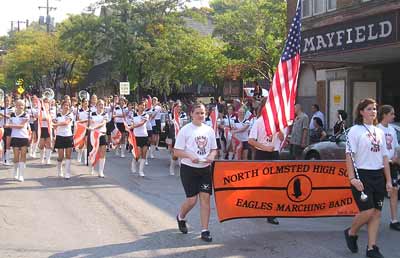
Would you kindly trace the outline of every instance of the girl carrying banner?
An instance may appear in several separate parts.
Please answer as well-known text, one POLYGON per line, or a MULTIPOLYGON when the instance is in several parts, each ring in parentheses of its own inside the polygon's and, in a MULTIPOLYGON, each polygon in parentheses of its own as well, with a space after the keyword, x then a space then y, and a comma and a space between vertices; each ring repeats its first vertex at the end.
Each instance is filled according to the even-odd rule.
POLYGON ((249 147, 248 140, 250 121, 245 118, 245 115, 246 111, 243 107, 238 110, 238 116, 235 120, 234 126, 232 131, 233 137, 235 137, 239 142, 235 149, 235 160, 247 160, 249 147))
POLYGON ((50 106, 49 101, 46 97, 41 103, 40 106, 38 118, 38 122, 39 126, 38 130, 40 130, 40 136, 39 145, 41 164, 46 164, 44 163, 50 164, 50 161, 52 149, 52 145, 51 141, 52 135, 52 127, 51 123, 50 106))
POLYGON ((88 152, 87 143, 87 138, 89 134, 89 133, 86 129, 88 123, 89 115, 89 103, 87 99, 83 98, 81 102, 81 107, 78 111, 77 124, 75 134, 75 138, 80 139, 80 140, 76 142, 75 147, 76 148, 78 153, 77 158, 77 162, 82 162, 82 157, 84 157, 84 164, 88 163, 87 162, 87 150, 88 152), (85 131, 82 130, 82 126, 85 126, 85 131), (82 137, 81 133, 85 135, 82 137))
MULTIPOLYGON (((12 101, 10 96, 5 96, 5 103, 4 107, 0 107, 0 126, 4 127, 6 125, 5 124, 9 123, 10 114, 14 112, 15 110, 13 106, 12 108, 12 101)), ((10 166, 11 164, 11 144, 10 146, 11 140, 11 128, 4 128, 3 139, 5 151, 4 162, 5 165, 10 166)))
MULTIPOLYGON (((145 111, 146 102, 147 101, 143 100, 138 103, 136 115, 133 118, 132 124, 129 128, 129 130, 132 130, 136 140, 136 147, 138 148, 138 157, 133 157, 131 165, 131 172, 136 174, 137 168, 137 163, 139 163, 139 174, 141 177, 145 177, 144 170, 145 160, 147 152, 148 146, 148 138, 147 129, 146 125, 149 120, 149 115, 145 111)), ((131 147, 135 148, 135 146, 131 147)))
POLYGON ((5 128, 11 129, 11 140, 10 145, 13 149, 14 157, 14 178, 22 183, 24 181, 23 172, 24 167, 25 169, 26 157, 27 149, 29 145, 29 134, 28 129, 30 116, 24 111, 25 107, 25 103, 21 100, 17 100, 16 105, 15 112, 11 113, 10 116, 9 123, 5 125, 5 128))
POLYGON ((202 230, 201 233, 201 239, 207 242, 211 242, 212 238, 208 228, 210 215, 210 196, 212 193, 211 164, 217 153, 217 146, 214 129, 202 123, 204 122, 206 110, 204 104, 194 104, 191 111, 192 122, 181 128, 177 136, 174 148, 174 154, 178 157, 182 158, 181 162, 180 175, 183 187, 187 198, 181 207, 177 216, 177 221, 179 229, 183 234, 187 234, 188 230, 186 224, 186 216, 195 206, 199 197, 200 201, 200 213, 202 230))
POLYGON ((106 148, 107 144, 106 135, 106 124, 108 120, 108 116, 105 112, 104 101, 102 100, 97 100, 96 111, 91 113, 91 117, 90 124, 88 130, 90 130, 90 137, 92 146, 92 150, 89 155, 90 163, 90 170, 93 171, 93 169, 98 162, 98 173, 99 177, 104 178, 104 171, 106 156, 106 148))
POLYGON ((125 119, 126 116, 128 111, 125 100, 121 98, 119 101, 119 105, 115 106, 113 113, 114 123, 115 121, 116 126, 120 132, 122 136, 119 146, 117 146, 116 151, 116 155, 118 155, 120 150, 120 155, 122 158, 125 157, 125 142, 126 134, 125 125, 124 123, 126 122, 125 119))
POLYGON ((72 149, 74 145, 72 129, 73 118, 74 116, 71 107, 70 101, 64 100, 61 105, 61 111, 57 115, 57 117, 53 120, 53 124, 56 129, 56 133, 55 148, 58 152, 57 164, 57 168, 58 176, 66 179, 70 179, 71 163, 71 159, 72 149), (65 157, 65 177, 62 168, 62 164, 65 157))
POLYGON ((354 253, 358 252, 357 237, 357 233, 363 225, 368 225, 368 244, 366 250, 366 257, 383 257, 379 249, 376 244, 385 193, 385 177, 386 179, 386 191, 391 194, 392 187, 388 154, 384 132, 379 128, 375 126, 377 114, 376 101, 372 99, 368 98, 361 100, 357 107, 355 114, 355 125, 351 127, 348 133, 346 151, 346 165, 354 199, 360 211, 354 218, 351 226, 344 231, 347 247, 354 253), (368 197, 367 199, 361 197, 362 190, 368 197), (354 172, 356 168, 358 173, 354 172))

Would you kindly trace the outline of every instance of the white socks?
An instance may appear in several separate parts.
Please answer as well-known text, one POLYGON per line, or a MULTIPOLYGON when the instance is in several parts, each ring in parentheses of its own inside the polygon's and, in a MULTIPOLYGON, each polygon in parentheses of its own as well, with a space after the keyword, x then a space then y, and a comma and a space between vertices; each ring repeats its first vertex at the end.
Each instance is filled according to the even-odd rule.
POLYGON ((46 164, 51 164, 51 161, 50 161, 52 149, 47 149, 46 147, 45 151, 46 153, 45 157, 46 155, 46 164))
POLYGON ((83 149, 84 164, 87 164, 87 158, 88 160, 87 151, 88 151, 86 147, 85 149, 83 149))
POLYGON ((136 169, 137 162, 135 158, 133 158, 131 164, 131 171, 133 174, 137 173, 137 167, 136 169))
POLYGON ((45 155, 45 148, 44 148, 40 150, 40 159, 42 164, 46 163, 45 162, 44 153, 45 155))
POLYGON ((155 148, 155 146, 154 145, 150 145, 149 151, 150 153, 150 158, 153 159, 154 157, 154 153, 153 155, 155 148))
POLYGON ((125 143, 121 148, 121 157, 124 158, 125 156, 125 143))
POLYGON ((233 152, 229 152, 228 155, 228 160, 232 160, 233 158, 234 153, 233 152))
POLYGON ((77 153, 78 151, 77 155, 78 154, 77 156, 77 160, 80 164, 82 160, 83 149, 78 149, 77 153))
POLYGON ((175 163, 176 163, 174 159, 171 157, 170 164, 170 169, 169 167, 170 173, 170 175, 174 175, 175 173, 175 163))
POLYGON ((146 176, 144 174, 144 167, 145 159, 139 159, 139 175, 142 177, 146 176))
POLYGON ((24 167, 25 169, 25 164, 24 162, 20 162, 18 163, 19 169, 19 176, 18 181, 22 182, 24 181, 23 172, 24 167))
POLYGON ((148 165, 148 163, 149 151, 146 152, 145 165, 148 165))
POLYGON ((11 163, 11 149, 7 149, 5 155, 5 165, 10 165, 11 163))
POLYGON ((63 176, 62 165, 62 161, 57 161, 57 173, 58 177, 63 177, 64 175, 63 176))
POLYGON ((90 175, 94 175, 94 168, 91 163, 90 165, 89 163, 89 171, 90 175))
POLYGON ((14 163, 14 175, 13 173, 14 179, 19 180, 19 174, 20 176, 19 169, 19 163, 14 163))
POLYGON ((99 177, 104 178, 104 172, 105 162, 105 158, 101 159, 99 159, 99 177))
POLYGON ((66 159, 65 162, 65 178, 68 179, 70 178, 71 160, 70 159, 66 159))

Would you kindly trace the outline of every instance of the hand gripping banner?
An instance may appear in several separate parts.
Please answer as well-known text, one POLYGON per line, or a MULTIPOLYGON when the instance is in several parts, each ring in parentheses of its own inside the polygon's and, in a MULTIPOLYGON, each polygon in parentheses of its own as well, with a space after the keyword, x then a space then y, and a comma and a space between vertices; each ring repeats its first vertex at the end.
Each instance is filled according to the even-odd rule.
POLYGON ((322 217, 355 216, 359 211, 353 198, 347 173, 345 162, 341 161, 267 161, 263 162, 253 161, 215 161, 213 165, 213 184, 217 211, 220 222, 233 219, 246 218, 273 217, 322 217))

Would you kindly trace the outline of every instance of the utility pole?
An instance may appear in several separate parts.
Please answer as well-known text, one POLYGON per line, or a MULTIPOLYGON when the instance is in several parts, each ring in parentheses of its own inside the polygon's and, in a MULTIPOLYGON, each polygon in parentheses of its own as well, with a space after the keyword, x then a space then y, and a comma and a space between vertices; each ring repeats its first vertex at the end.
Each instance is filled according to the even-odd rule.
POLYGON ((51 21, 50 12, 55 10, 58 8, 49 6, 49 0, 47 0, 47 2, 46 6, 38 6, 39 10, 42 9, 46 9, 46 23, 47 33, 50 33, 50 25, 51 21))
POLYGON ((19 20, 15 21, 11 21, 11 32, 14 31, 14 22, 17 23, 17 31, 20 31, 20 24, 25 24, 27 29, 29 25, 29 21, 28 19, 25 21, 21 21, 19 20))

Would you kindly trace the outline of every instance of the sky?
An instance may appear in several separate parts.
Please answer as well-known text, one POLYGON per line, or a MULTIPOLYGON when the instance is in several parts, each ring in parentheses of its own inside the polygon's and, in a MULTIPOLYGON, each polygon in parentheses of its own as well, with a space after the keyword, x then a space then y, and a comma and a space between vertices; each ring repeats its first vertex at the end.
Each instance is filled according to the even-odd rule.
MULTIPOLYGON (((14 21, 15 29, 17 25, 15 21, 26 21, 27 19, 30 21, 38 21, 40 16, 46 16, 46 10, 44 9, 39 10, 38 6, 46 6, 46 0, 0 0, 0 36, 5 35, 11 28, 11 21, 14 21)), ((49 0, 49 5, 58 9, 51 12, 51 16, 55 17, 56 23, 61 21, 66 18, 67 18, 68 14, 80 14, 88 6, 92 3, 96 2, 96 0, 49 0)), ((208 4, 208 0, 197 0, 191 5, 198 6, 203 6, 208 4)), ((25 24, 20 24, 21 29, 25 28, 25 24)))

